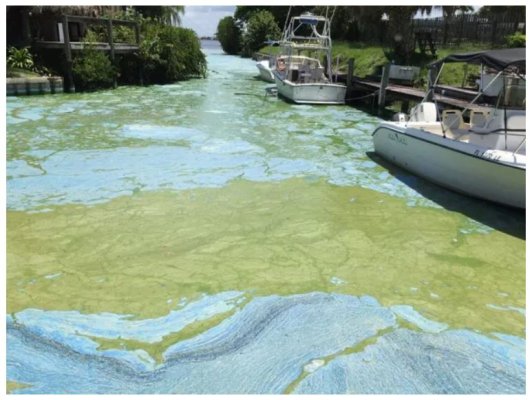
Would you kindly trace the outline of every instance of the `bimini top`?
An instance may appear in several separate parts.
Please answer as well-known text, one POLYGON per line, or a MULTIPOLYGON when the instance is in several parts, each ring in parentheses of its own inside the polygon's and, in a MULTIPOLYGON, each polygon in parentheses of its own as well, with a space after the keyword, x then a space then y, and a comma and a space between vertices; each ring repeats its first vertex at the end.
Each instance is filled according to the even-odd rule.
POLYGON ((524 71, 526 67, 526 48, 512 48, 510 49, 500 49, 458 54, 452 54, 442 59, 430 64, 430 67, 435 67, 447 62, 464 62, 474 64, 483 64, 489 67, 499 70, 503 70, 510 66, 515 66, 524 71))

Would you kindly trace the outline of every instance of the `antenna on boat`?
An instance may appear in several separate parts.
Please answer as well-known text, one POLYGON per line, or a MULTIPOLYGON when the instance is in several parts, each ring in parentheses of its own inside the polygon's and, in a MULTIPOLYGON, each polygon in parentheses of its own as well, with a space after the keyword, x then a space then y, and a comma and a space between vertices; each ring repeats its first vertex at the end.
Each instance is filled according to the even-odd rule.
POLYGON ((332 24, 333 18, 335 13, 336 7, 337 6, 334 6, 333 11, 331 15, 331 17, 329 21, 329 24, 332 24))
POLYGON ((289 9, 286 17, 285 22, 283 29, 283 36, 286 31, 287 25, 289 19, 291 8, 293 6, 289 6, 289 9))

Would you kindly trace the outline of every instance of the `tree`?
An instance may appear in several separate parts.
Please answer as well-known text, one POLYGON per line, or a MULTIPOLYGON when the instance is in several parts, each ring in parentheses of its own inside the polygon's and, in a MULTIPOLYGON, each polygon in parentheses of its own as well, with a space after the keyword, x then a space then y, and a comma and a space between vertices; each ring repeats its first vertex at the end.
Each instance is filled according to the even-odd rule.
POLYGON ((351 39, 355 36, 357 36, 357 27, 355 15, 352 11, 355 9, 361 7, 339 6, 316 6, 312 11, 314 14, 329 17, 331 24, 331 35, 332 39, 351 39))
POLYGON ((165 24, 154 22, 143 24, 142 39, 139 50, 139 57, 143 67, 145 81, 151 83, 164 83, 177 81, 194 77, 206 77, 206 61, 205 56, 201 50, 199 39, 193 30, 185 28, 170 26, 165 24))
POLYGON ((375 6, 351 6, 344 9, 336 10, 335 15, 343 13, 347 14, 349 28, 345 38, 350 40, 357 39, 360 37, 365 38, 366 42, 371 37, 375 42, 377 39, 381 42, 384 37, 382 15, 391 7, 375 6))
POLYGON ((217 31, 216 35, 221 45, 224 52, 235 55, 240 53, 241 49, 241 32, 240 28, 236 24, 234 18, 230 16, 227 16, 220 20, 218 24, 217 31))
POLYGON ((411 25, 413 16, 417 13, 419 7, 413 6, 397 6, 395 7, 390 7, 386 12, 389 18, 388 23, 388 36, 387 40, 390 46, 393 50, 393 55, 395 62, 402 63, 408 62, 409 57, 415 50, 415 39, 412 34, 411 25))
POLYGON ((281 32, 273 15, 271 12, 264 10, 258 10, 250 17, 246 26, 246 30, 242 38, 243 45, 242 54, 245 56, 250 56, 264 46, 264 43, 268 40, 278 40, 281 36, 281 32))
POLYGON ((150 17, 159 20, 159 21, 168 25, 175 25, 179 26, 181 23, 181 15, 183 15, 185 11, 184 6, 133 6, 134 9, 145 17, 150 17))
POLYGON ((308 11, 312 11, 315 6, 244 6, 237 6, 234 15, 234 17, 238 24, 242 26, 246 24, 256 11, 269 11, 273 15, 278 27, 283 30, 287 16, 290 17, 296 16, 308 11))
POLYGON ((526 6, 482 6, 478 11, 478 15, 482 17, 493 19, 498 19, 507 18, 511 20, 522 20, 519 22, 525 22, 526 14, 526 6))

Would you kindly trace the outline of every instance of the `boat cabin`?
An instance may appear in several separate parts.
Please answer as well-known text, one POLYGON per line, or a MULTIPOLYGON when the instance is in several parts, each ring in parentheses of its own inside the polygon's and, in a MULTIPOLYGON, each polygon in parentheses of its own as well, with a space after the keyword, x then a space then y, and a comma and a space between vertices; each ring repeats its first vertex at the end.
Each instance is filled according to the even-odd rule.
POLYGON ((325 83, 329 81, 325 75, 325 70, 318 59, 305 56, 293 56, 289 57, 282 57, 278 58, 276 67, 279 72, 285 74, 283 78, 295 83, 325 83))

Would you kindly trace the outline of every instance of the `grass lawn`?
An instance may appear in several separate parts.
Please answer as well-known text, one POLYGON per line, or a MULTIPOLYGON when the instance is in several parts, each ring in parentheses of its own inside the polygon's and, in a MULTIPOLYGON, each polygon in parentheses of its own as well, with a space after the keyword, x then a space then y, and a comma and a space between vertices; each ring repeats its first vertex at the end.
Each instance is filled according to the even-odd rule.
POLYGON ((10 68, 8 67, 6 72, 7 78, 25 78, 40 77, 41 75, 32 71, 22 69, 18 68, 10 68))

